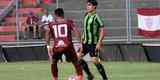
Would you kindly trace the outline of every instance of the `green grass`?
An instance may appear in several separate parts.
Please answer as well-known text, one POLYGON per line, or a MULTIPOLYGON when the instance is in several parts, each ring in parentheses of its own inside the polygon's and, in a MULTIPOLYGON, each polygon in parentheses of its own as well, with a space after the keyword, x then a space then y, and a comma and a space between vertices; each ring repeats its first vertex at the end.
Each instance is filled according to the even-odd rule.
MULTIPOLYGON (((160 78, 160 63, 153 63, 143 62, 145 63, 139 62, 103 62, 103 64, 105 68, 108 73, 110 80, 159 80, 160 78)), ((31 62, 24 62, 0 63, 0 80, 51 80, 50 77, 50 64, 46 61, 35 61, 31 62)), ((59 64, 59 73, 60 79, 58 80, 66 80, 66 76, 67 77, 70 75, 74 74, 74 69, 72 65, 73 64, 67 63, 63 63, 65 64, 59 64)), ((93 65, 94 64, 90 64, 92 69, 91 69, 95 76, 96 77, 95 80, 100 80, 99 75, 95 67, 91 65, 93 65)))

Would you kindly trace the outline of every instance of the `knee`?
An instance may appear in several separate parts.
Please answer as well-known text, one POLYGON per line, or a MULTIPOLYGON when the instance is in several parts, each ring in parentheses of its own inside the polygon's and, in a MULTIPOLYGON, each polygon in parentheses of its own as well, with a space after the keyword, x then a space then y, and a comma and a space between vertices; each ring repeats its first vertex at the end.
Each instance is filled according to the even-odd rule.
POLYGON ((77 53, 77 57, 79 61, 83 58, 83 54, 81 53, 77 53))
POLYGON ((92 63, 97 64, 99 64, 100 63, 98 59, 96 57, 92 57, 92 63))
POLYGON ((52 59, 52 64, 57 64, 58 61, 56 59, 52 59))
POLYGON ((82 63, 78 60, 74 61, 71 62, 76 65, 78 64, 80 64, 82 63))
POLYGON ((81 58, 81 59, 78 60, 78 63, 81 64, 85 61, 81 58))

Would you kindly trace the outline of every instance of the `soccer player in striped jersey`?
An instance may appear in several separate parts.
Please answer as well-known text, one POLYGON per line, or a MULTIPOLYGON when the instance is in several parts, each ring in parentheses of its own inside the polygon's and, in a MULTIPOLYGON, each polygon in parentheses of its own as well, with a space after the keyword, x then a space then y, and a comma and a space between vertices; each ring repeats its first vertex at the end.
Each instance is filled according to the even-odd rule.
POLYGON ((103 79, 104 80, 108 80, 107 76, 103 67, 103 66, 98 59, 98 55, 97 55, 96 51, 99 51, 101 49, 102 41, 104 37, 104 27, 103 23, 101 19, 96 12, 96 8, 98 4, 96 0, 88 0, 86 6, 86 14, 84 18, 84 22, 82 23, 84 23, 82 40, 81 43, 82 41, 82 46, 80 52, 78 53, 82 55, 79 55, 80 60, 79 60, 82 67, 85 72, 88 76, 88 80, 93 80, 94 76, 93 75, 90 71, 87 64, 81 57, 85 56, 88 52, 90 54, 92 61, 95 65, 97 69, 101 75, 103 79))

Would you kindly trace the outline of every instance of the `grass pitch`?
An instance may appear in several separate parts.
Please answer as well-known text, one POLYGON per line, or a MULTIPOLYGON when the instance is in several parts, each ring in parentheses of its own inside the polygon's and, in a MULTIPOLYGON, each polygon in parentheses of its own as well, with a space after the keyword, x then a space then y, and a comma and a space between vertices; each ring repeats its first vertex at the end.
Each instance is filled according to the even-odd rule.
MULTIPOLYGON (((159 80, 160 78, 160 63, 137 62, 102 62, 105 68, 108 73, 109 79, 112 80, 159 80)), ((0 80, 51 80, 50 67, 50 66, 49 62, 45 61, 33 61, 29 62, 20 62, 4 63, 0 63, 0 80)), ((74 68, 72 64, 70 63, 66 63, 60 64, 59 62, 59 80, 66 80, 66 79, 69 75, 73 75, 74 73, 74 68)), ((89 64, 91 69, 95 76, 95 80, 100 80, 100 76, 98 73, 98 72, 93 64, 89 64)))

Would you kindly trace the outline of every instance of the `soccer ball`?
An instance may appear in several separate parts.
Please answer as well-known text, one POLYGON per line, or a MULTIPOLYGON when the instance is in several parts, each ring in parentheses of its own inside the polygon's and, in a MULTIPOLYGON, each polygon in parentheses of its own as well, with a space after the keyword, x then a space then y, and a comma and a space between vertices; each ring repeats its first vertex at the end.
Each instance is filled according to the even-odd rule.
POLYGON ((68 80, 77 80, 76 76, 74 75, 70 75, 72 76, 69 76, 68 80))

